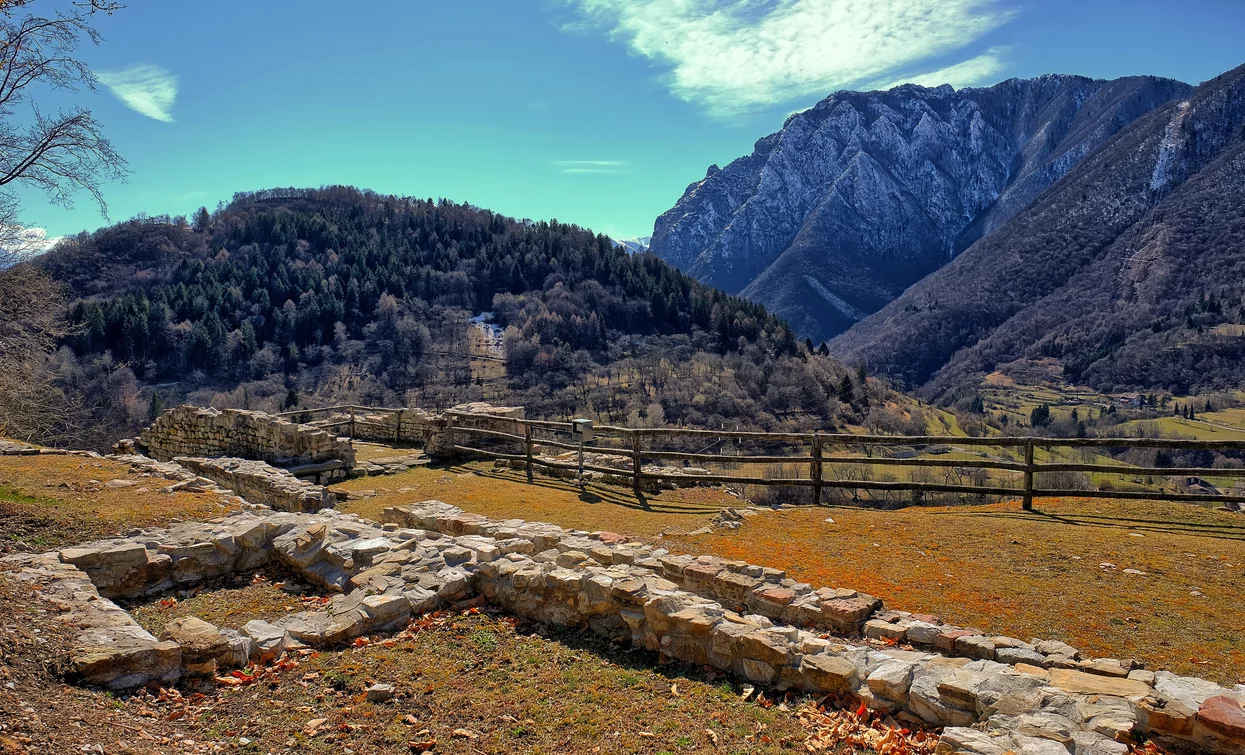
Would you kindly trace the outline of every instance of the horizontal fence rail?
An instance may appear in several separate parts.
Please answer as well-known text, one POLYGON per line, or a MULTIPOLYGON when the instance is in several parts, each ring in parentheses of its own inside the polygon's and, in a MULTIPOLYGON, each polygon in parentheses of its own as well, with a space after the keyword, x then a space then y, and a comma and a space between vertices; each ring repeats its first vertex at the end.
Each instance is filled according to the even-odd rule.
MULTIPOLYGON (((458 453, 522 464, 530 481, 536 468, 592 472, 628 479, 638 497, 648 485, 664 483, 751 485, 810 489, 813 502, 820 505, 825 491, 864 491, 873 493, 952 494, 961 496, 1017 498, 1030 510, 1036 497, 1090 497, 1132 500, 1158 500, 1239 505, 1245 503, 1245 489, 1223 493, 1205 481, 1209 478, 1228 480, 1245 479, 1245 467, 1149 466, 1116 463, 1111 453, 1159 449, 1171 452, 1226 452, 1245 463, 1245 441, 1209 441, 1151 438, 1092 438, 912 436, 809 432, 804 433, 594 426, 594 441, 583 446, 568 439, 572 423, 452 411, 445 412, 447 440, 441 446, 458 453), (1159 488, 1121 490, 1088 484, 1091 475, 1119 475, 1150 479, 1145 483, 1159 488), (1059 459, 1059 454, 1076 450, 1083 454, 1104 453, 1108 462, 1059 459), (1192 480, 1181 490, 1168 490, 1151 478, 1192 480), (555 456, 537 454, 537 449, 570 452, 555 456), (617 467, 604 465, 610 457, 627 461, 617 467), (908 474, 899 480, 874 468, 908 474), (1073 475, 1084 487, 1068 487, 1068 475, 1073 475), (715 469, 688 467, 695 462, 713 465, 715 469), (591 459, 570 459, 582 449, 591 459), (659 462, 684 465, 680 467, 660 466, 659 462), (1049 460, 1038 461, 1039 449, 1049 460), (1215 492, 1188 492, 1194 488, 1215 492), (997 449, 992 456, 982 449, 997 449)), ((401 427, 401 409, 343 405, 281 413, 286 417, 343 416, 316 425, 356 433, 359 428, 387 431, 401 427), (397 423, 381 424, 361 415, 398 414, 397 423)))

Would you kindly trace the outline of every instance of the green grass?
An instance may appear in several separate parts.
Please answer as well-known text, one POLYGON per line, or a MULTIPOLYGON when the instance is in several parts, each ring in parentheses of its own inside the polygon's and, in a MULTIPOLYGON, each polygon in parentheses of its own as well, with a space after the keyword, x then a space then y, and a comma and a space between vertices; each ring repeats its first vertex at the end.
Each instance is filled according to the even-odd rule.
POLYGON ((24 493, 16 489, 8 487, 0 486, 0 502, 13 504, 34 505, 55 505, 56 501, 50 498, 30 495, 24 493))

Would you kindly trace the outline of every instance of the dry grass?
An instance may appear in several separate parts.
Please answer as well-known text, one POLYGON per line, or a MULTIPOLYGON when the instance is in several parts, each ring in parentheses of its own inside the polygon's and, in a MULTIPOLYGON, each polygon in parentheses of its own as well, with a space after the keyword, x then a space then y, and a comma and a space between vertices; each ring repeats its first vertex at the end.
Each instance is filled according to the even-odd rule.
POLYGON ((1063 639, 1096 655, 1139 658, 1153 667, 1212 678, 1225 683, 1245 682, 1245 630, 1240 625, 1238 599, 1245 581, 1245 517, 1179 504, 1122 502, 1077 499, 1039 502, 1040 511, 1025 514, 1014 504, 945 508, 913 508, 888 512, 841 508, 790 510, 755 519, 739 531, 674 540, 687 551, 713 553, 785 569, 795 578, 817 584, 848 586, 877 594, 893 608, 934 612, 951 622, 1023 638, 1038 637, 1063 639), (1135 569, 1145 574, 1125 574, 1123 569, 1135 569))
POLYGON ((42 550, 89 539, 115 535, 129 528, 166 525, 171 519, 204 519, 222 515, 228 509, 220 503, 220 495, 188 493, 160 494, 159 489, 172 483, 166 480, 132 473, 127 465, 109 460, 62 455, 0 456, 0 553, 20 547, 42 550), (132 481, 134 486, 107 489, 103 484, 115 479, 132 481))
POLYGON ((274 568, 264 573, 235 575, 222 582, 199 585, 190 590, 144 602, 123 605, 143 628, 158 636, 169 622, 179 618, 194 616, 223 628, 240 629, 250 620, 274 621, 289 613, 316 607, 307 603, 318 599, 318 594, 307 586, 284 582, 284 575, 274 568))
MULTIPOLYGON (((296 667, 264 674, 260 681, 234 689, 184 686, 178 691, 120 697, 62 684, 41 656, 65 656, 70 645, 65 628, 36 608, 36 602, 0 574, 0 625, 17 628, 0 636, 6 662, 0 669, 0 752, 45 755, 84 751, 152 755, 168 753, 374 753, 388 755, 424 751, 409 744, 435 742, 432 753, 773 753, 794 751, 809 733, 795 712, 803 700, 771 697, 743 702, 738 684, 686 664, 657 665, 652 654, 622 648, 583 631, 550 629, 486 613, 448 614, 418 620, 410 631, 358 647, 319 652, 298 658, 296 667), (395 685, 397 698, 388 704, 367 703, 364 689, 375 681, 395 685)), ((273 586, 256 583, 230 593, 244 603, 268 602, 273 586)), ((182 604, 212 617, 220 608, 205 593, 182 604)))
POLYGON ((357 461, 369 461, 374 459, 421 453, 422 448, 398 446, 365 441, 354 440, 353 444, 355 448, 357 461))
POLYGON ((339 505, 339 509, 379 520, 384 508, 435 498, 490 517, 555 522, 565 527, 588 530, 614 530, 648 538, 664 532, 689 532, 705 525, 722 508, 741 505, 739 499, 718 489, 698 488, 661 492, 637 502, 629 489, 611 485, 590 484, 582 491, 570 481, 537 475, 533 484, 528 484, 522 471, 493 469, 492 464, 476 463, 443 467, 417 467, 399 475, 359 478, 333 487, 363 496, 339 505))
POLYGON ((935 612, 949 621, 1014 636, 1064 639, 1096 655, 1137 658, 1152 666, 1233 683, 1245 682, 1245 631, 1239 622, 1239 596, 1245 583, 1245 517, 1177 503, 1104 501, 1091 499, 1039 500, 1037 512, 1024 513, 1016 503, 879 511, 848 508, 801 508, 761 514, 739 530, 692 537, 669 534, 690 531, 707 522, 714 509, 739 502, 721 491, 698 489, 669 492, 639 504, 623 487, 590 487, 585 501, 570 483, 540 478, 530 487, 518 473, 496 473, 480 464, 441 469, 419 469, 400 476, 357 480, 342 486, 350 490, 375 489, 377 496, 348 502, 345 508, 376 517, 385 506, 435 497, 491 517, 537 519, 589 530, 607 529, 652 538, 665 530, 664 547, 696 553, 711 553, 787 570, 793 577, 819 585, 847 586, 877 594, 894 608, 935 612))

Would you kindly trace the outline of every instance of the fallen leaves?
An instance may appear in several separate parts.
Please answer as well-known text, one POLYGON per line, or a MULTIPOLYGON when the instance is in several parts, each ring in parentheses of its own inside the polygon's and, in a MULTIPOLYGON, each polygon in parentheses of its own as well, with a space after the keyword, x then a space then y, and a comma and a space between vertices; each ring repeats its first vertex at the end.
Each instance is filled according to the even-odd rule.
POLYGON ((437 744, 437 740, 428 728, 416 733, 414 737, 421 738, 408 741, 408 747, 412 752, 419 753, 425 753, 434 749, 437 744))
POLYGON ((327 718, 315 718, 306 723, 303 728, 303 732, 306 736, 311 737, 315 736, 319 731, 327 722, 327 718))
POLYGON ((800 707, 798 715, 802 723, 810 732, 804 744, 805 751, 811 753, 850 751, 876 752, 880 755, 931 755, 935 752, 939 739, 938 735, 922 730, 913 731, 900 725, 891 717, 871 717, 866 706, 862 704, 854 711, 843 709, 839 701, 831 696, 817 702, 809 702, 800 707))

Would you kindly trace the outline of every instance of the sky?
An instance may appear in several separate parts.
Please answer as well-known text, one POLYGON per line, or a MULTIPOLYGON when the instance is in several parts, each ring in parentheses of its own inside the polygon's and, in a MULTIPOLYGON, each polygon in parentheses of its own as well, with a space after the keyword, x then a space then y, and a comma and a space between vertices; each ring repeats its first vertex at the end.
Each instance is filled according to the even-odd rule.
POLYGON ((105 40, 80 52, 99 77, 99 92, 75 98, 93 111, 130 167, 128 182, 107 185, 108 218, 85 196, 70 211, 48 206, 41 195, 26 193, 24 222, 57 237, 143 214, 189 214, 247 189, 348 184, 385 193, 468 202, 513 216, 571 222, 620 238, 649 235, 654 223, 708 167, 748 154, 757 139, 780 129, 785 118, 840 89, 877 89, 905 82, 974 86, 1047 73, 1072 73, 1105 78, 1148 73, 1198 83, 1245 62, 1245 1, 1235 0, 878 0, 358 0, 218 0, 214 3, 125 0, 126 8, 95 23, 105 40))

